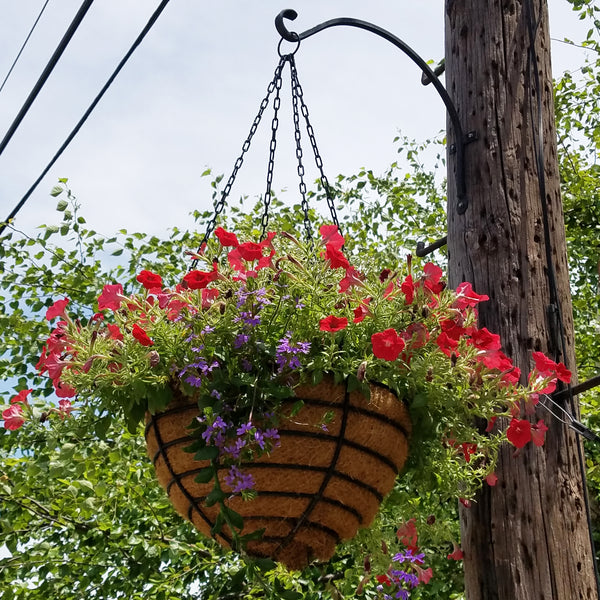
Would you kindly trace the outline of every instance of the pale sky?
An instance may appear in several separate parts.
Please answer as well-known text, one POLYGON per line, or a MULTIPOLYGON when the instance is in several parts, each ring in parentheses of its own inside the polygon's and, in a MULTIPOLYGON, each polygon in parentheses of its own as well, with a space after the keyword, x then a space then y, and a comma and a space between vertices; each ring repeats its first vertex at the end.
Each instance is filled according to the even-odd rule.
MULTIPOLYGON (((278 61, 274 18, 283 8, 295 8, 300 15, 289 27, 300 32, 332 17, 349 16, 370 21, 387 29, 408 43, 425 59, 439 60, 444 54, 443 4, 442 0, 298 1, 287 4, 270 0, 172 0, 64 155, 49 173, 17 217, 17 226, 30 234, 39 223, 57 223, 56 202, 48 193, 59 177, 68 177, 90 227, 107 234, 121 228, 161 234, 168 228, 192 226, 190 211, 210 207, 211 193, 207 179, 199 176, 208 167, 228 177, 278 61)), ((338 27, 304 40, 296 56, 298 73, 329 179, 367 167, 379 174, 398 157, 393 139, 399 132, 422 141, 445 128, 444 106, 432 87, 421 87, 419 69, 391 44, 366 31, 338 27)), ((158 5, 160 0, 99 0, 94 3, 42 92, 0 159, 0 221, 10 212, 65 139, 158 5)), ((0 96, 0 133, 1 139, 80 6, 82 0, 51 0, 31 39, 0 96)), ((0 82, 4 77, 43 4, 43 0, 0 0, 0 82)), ((258 196, 264 191, 270 120, 267 112, 232 194, 258 196)), ((296 203, 297 182, 290 112, 282 114, 273 189, 290 189, 282 198, 296 203)), ((566 0, 549 0, 552 38, 582 40, 588 25, 579 21, 566 0)), ((555 74, 582 65, 584 51, 554 43, 553 60, 555 74)), ((317 173, 309 169, 307 178, 311 183, 317 173)), ((288 107, 289 95, 284 94, 281 105, 288 107)), ((307 168, 310 155, 306 144, 307 168)))

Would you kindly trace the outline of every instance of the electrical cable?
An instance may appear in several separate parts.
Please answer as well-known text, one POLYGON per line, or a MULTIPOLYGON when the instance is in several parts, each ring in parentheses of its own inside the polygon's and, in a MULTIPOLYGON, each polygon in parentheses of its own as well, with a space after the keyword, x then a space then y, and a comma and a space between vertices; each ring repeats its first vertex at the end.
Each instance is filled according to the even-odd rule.
POLYGON ((4 150, 25 116, 50 75, 92 4, 94 0, 85 0, 81 6, 40 76, 5 135, 0 144, 0 156, 4 150))
POLYGON ((0 225, 0 234, 3 232, 7 225, 16 215, 35 190, 45 176, 65 150, 76 135, 128 60, 150 30, 170 0, 162 0, 162 1, 151 17, 126 54, 121 60, 116 68, 100 91, 71 132, 42 172, 6 219, 0 225))
MULTIPOLYGON (((539 74, 539 70, 535 46, 539 22, 535 23, 533 1, 527 0, 525 4, 525 8, 529 38, 529 56, 528 60, 530 69, 533 73, 536 99, 537 120, 537 145, 535 126, 533 130, 538 182, 543 220, 544 239, 550 297, 550 310, 554 309, 555 313, 563 358, 566 362, 566 340, 563 317, 558 295, 558 287, 552 253, 548 211, 546 200, 546 193, 543 118, 543 108, 541 94, 542 89, 539 74)), ((600 599, 600 577, 592 528, 591 510, 588 496, 584 457, 581 443, 576 443, 578 459, 582 481, 582 493, 585 507, 597 593, 600 599)), ((570 414, 563 410, 572 422, 577 422, 574 416, 575 412, 575 402, 570 382, 567 386, 570 414)), ((554 351, 558 354, 559 350, 556 345, 554 351)), ((534 117, 531 123, 536 123, 534 117)))
POLYGON ((50 0, 46 0, 43 6, 20 49, 9 70, 4 79, 0 85, 0 93, 1 93, 14 68, 20 57, 39 21, 44 11, 50 0))

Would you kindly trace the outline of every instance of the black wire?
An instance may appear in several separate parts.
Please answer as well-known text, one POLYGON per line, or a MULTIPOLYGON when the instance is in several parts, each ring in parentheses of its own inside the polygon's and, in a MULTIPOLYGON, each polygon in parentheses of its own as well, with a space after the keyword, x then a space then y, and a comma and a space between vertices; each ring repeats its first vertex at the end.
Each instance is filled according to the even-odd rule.
MULTIPOLYGON (((543 109, 541 93, 542 89, 539 76, 538 64, 535 45, 539 23, 534 23, 534 9, 532 0, 525 1, 527 24, 530 42, 529 51, 530 68, 533 72, 536 98, 537 120, 537 149, 534 135, 534 145, 536 156, 537 172, 543 221, 543 225, 549 289, 550 295, 550 303, 555 307, 563 360, 566 362, 566 340, 563 316, 558 295, 558 288, 555 269, 552 254, 548 210, 546 196, 546 191, 543 122, 543 109)), ((588 528, 597 593, 600 599, 600 578, 592 529, 591 511, 588 496, 585 463, 581 443, 576 443, 582 484, 582 488, 588 528)), ((575 412, 575 402, 571 384, 567 384, 567 389, 572 419, 575 412)), ((558 348, 554 348, 557 354, 559 352, 558 348)))
POLYGON ((76 31, 93 2, 93 0, 85 0, 73 20, 47 64, 22 107, 12 123, 0 144, 0 156, 4 150, 47 80, 76 31))
POLYGON ((46 7, 50 0, 46 0, 42 8, 28 34, 20 49, 9 70, 0 86, 0 93, 3 89, 15 66, 19 59, 42 15, 46 7))
POLYGON ((114 71, 79 121, 48 164, 23 197, 3 223, 0 223, 0 234, 3 232, 7 225, 16 215, 35 190, 45 176, 65 150, 76 135, 128 60, 150 30, 170 0, 163 0, 155 11, 146 25, 136 39, 129 50, 120 62, 114 71))

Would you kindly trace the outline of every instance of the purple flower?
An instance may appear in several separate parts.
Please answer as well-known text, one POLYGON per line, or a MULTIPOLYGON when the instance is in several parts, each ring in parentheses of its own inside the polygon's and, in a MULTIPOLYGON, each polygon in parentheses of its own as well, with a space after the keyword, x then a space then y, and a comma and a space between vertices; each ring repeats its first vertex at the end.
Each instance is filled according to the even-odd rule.
POLYGON ((228 427, 227 423, 218 415, 213 422, 214 423, 208 425, 205 430, 200 436, 206 441, 207 445, 211 442, 210 441, 214 433, 214 442, 216 446, 221 446, 224 444, 225 438, 224 432, 228 427))
POLYGON ((246 359, 241 359, 241 365, 242 369, 246 372, 250 372, 252 369, 252 364, 246 359))
POLYGON ((231 488, 233 493, 237 493, 254 488, 255 483, 251 474, 242 472, 237 466, 233 465, 230 468, 224 479, 225 483, 231 488))
POLYGON ((244 334, 238 334, 234 340, 234 348, 238 349, 249 341, 249 336, 244 334))
POLYGON ((403 552, 400 552, 393 556, 392 560, 396 562, 402 563, 406 561, 412 563, 416 562, 419 563, 423 563, 424 559, 425 553, 413 554, 413 550, 409 548, 403 552))
POLYGON ((201 387, 202 381, 201 376, 189 375, 185 378, 185 382, 189 384, 194 387, 201 387))
POLYGON ((238 459, 241 453, 241 451, 246 445, 246 441, 242 439, 238 438, 234 444, 227 446, 223 447, 223 452, 229 454, 234 459, 238 459))
POLYGON ((255 440, 261 449, 264 449, 265 445, 264 437, 262 432, 261 431, 257 429, 254 434, 255 440))
POLYGON ((257 315, 252 315, 252 313, 248 312, 241 312, 241 317, 245 324, 252 326, 255 326, 260 324, 261 322, 261 318, 257 315))
POLYGON ((268 428, 270 429, 265 430, 263 434, 265 438, 276 440, 280 439, 280 437, 277 429, 273 428, 268 428))
POLYGON ((201 330, 201 334, 205 335, 211 333, 215 331, 215 327, 207 325, 201 330))
POLYGON ((251 430, 253 426, 251 422, 252 421, 249 421, 237 429, 236 433, 239 437, 243 435, 251 430))
POLYGON ((279 340, 279 344, 277 347, 277 352, 276 363, 280 373, 286 368, 293 370, 302 367, 297 354, 307 354, 310 349, 310 342, 299 342, 295 344, 290 343, 292 332, 287 332, 285 336, 279 340))

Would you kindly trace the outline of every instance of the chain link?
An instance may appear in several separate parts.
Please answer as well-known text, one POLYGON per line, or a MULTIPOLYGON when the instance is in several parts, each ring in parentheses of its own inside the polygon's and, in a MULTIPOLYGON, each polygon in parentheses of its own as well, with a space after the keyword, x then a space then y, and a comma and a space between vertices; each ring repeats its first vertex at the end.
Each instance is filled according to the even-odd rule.
POLYGON ((309 119, 309 112, 303 97, 303 91, 298 78, 295 62, 292 55, 290 62, 291 75, 294 88, 295 87, 297 96, 300 103, 301 112, 305 120, 307 133, 310 141, 314 156, 316 165, 319 171, 321 184, 325 192, 328 205, 332 221, 338 228, 341 234, 341 229, 336 210, 330 185, 324 171, 323 162, 318 149, 315 136, 314 131, 309 119))
POLYGON ((312 241, 312 230, 309 217, 309 207, 306 195, 306 185, 304 179, 305 170, 302 162, 303 152, 301 141, 300 118, 298 104, 299 97, 297 85, 297 78, 294 77, 293 73, 295 69, 295 63, 292 55, 290 60, 292 99, 294 130, 294 135, 296 143, 296 155, 298 163, 297 170, 299 178, 299 189, 301 197, 301 204, 304 217, 304 226, 307 243, 312 241))
MULTIPOLYGON (((264 210, 261 220, 261 227, 262 225, 260 240, 264 240, 267 234, 269 218, 269 211, 272 195, 272 185, 274 166, 275 154, 277 143, 276 135, 279 123, 278 115, 280 106, 280 93, 282 85, 281 72, 280 70, 280 76, 276 81, 275 90, 275 95, 273 101, 273 117, 271 125, 271 139, 269 147, 269 157, 267 171, 267 182, 266 189, 263 200, 264 210)), ((282 65, 290 59, 291 55, 282 56, 280 63, 282 65)))
MULTIPOLYGON (((282 56, 275 70, 273 79, 269 84, 267 88, 267 93, 261 102, 259 108, 258 113, 251 126, 249 134, 242 146, 242 152, 235 162, 233 170, 224 188, 218 201, 215 203, 213 216, 208 223, 204 236, 197 252, 199 254, 203 252, 204 247, 215 227, 217 219, 223 210, 238 172, 242 165, 246 154, 250 147, 252 139, 257 129, 262 118, 263 114, 269 103, 270 98, 274 90, 281 88, 281 75, 287 58, 282 56)), ((195 269, 199 259, 194 259, 191 264, 190 270, 195 269)))

